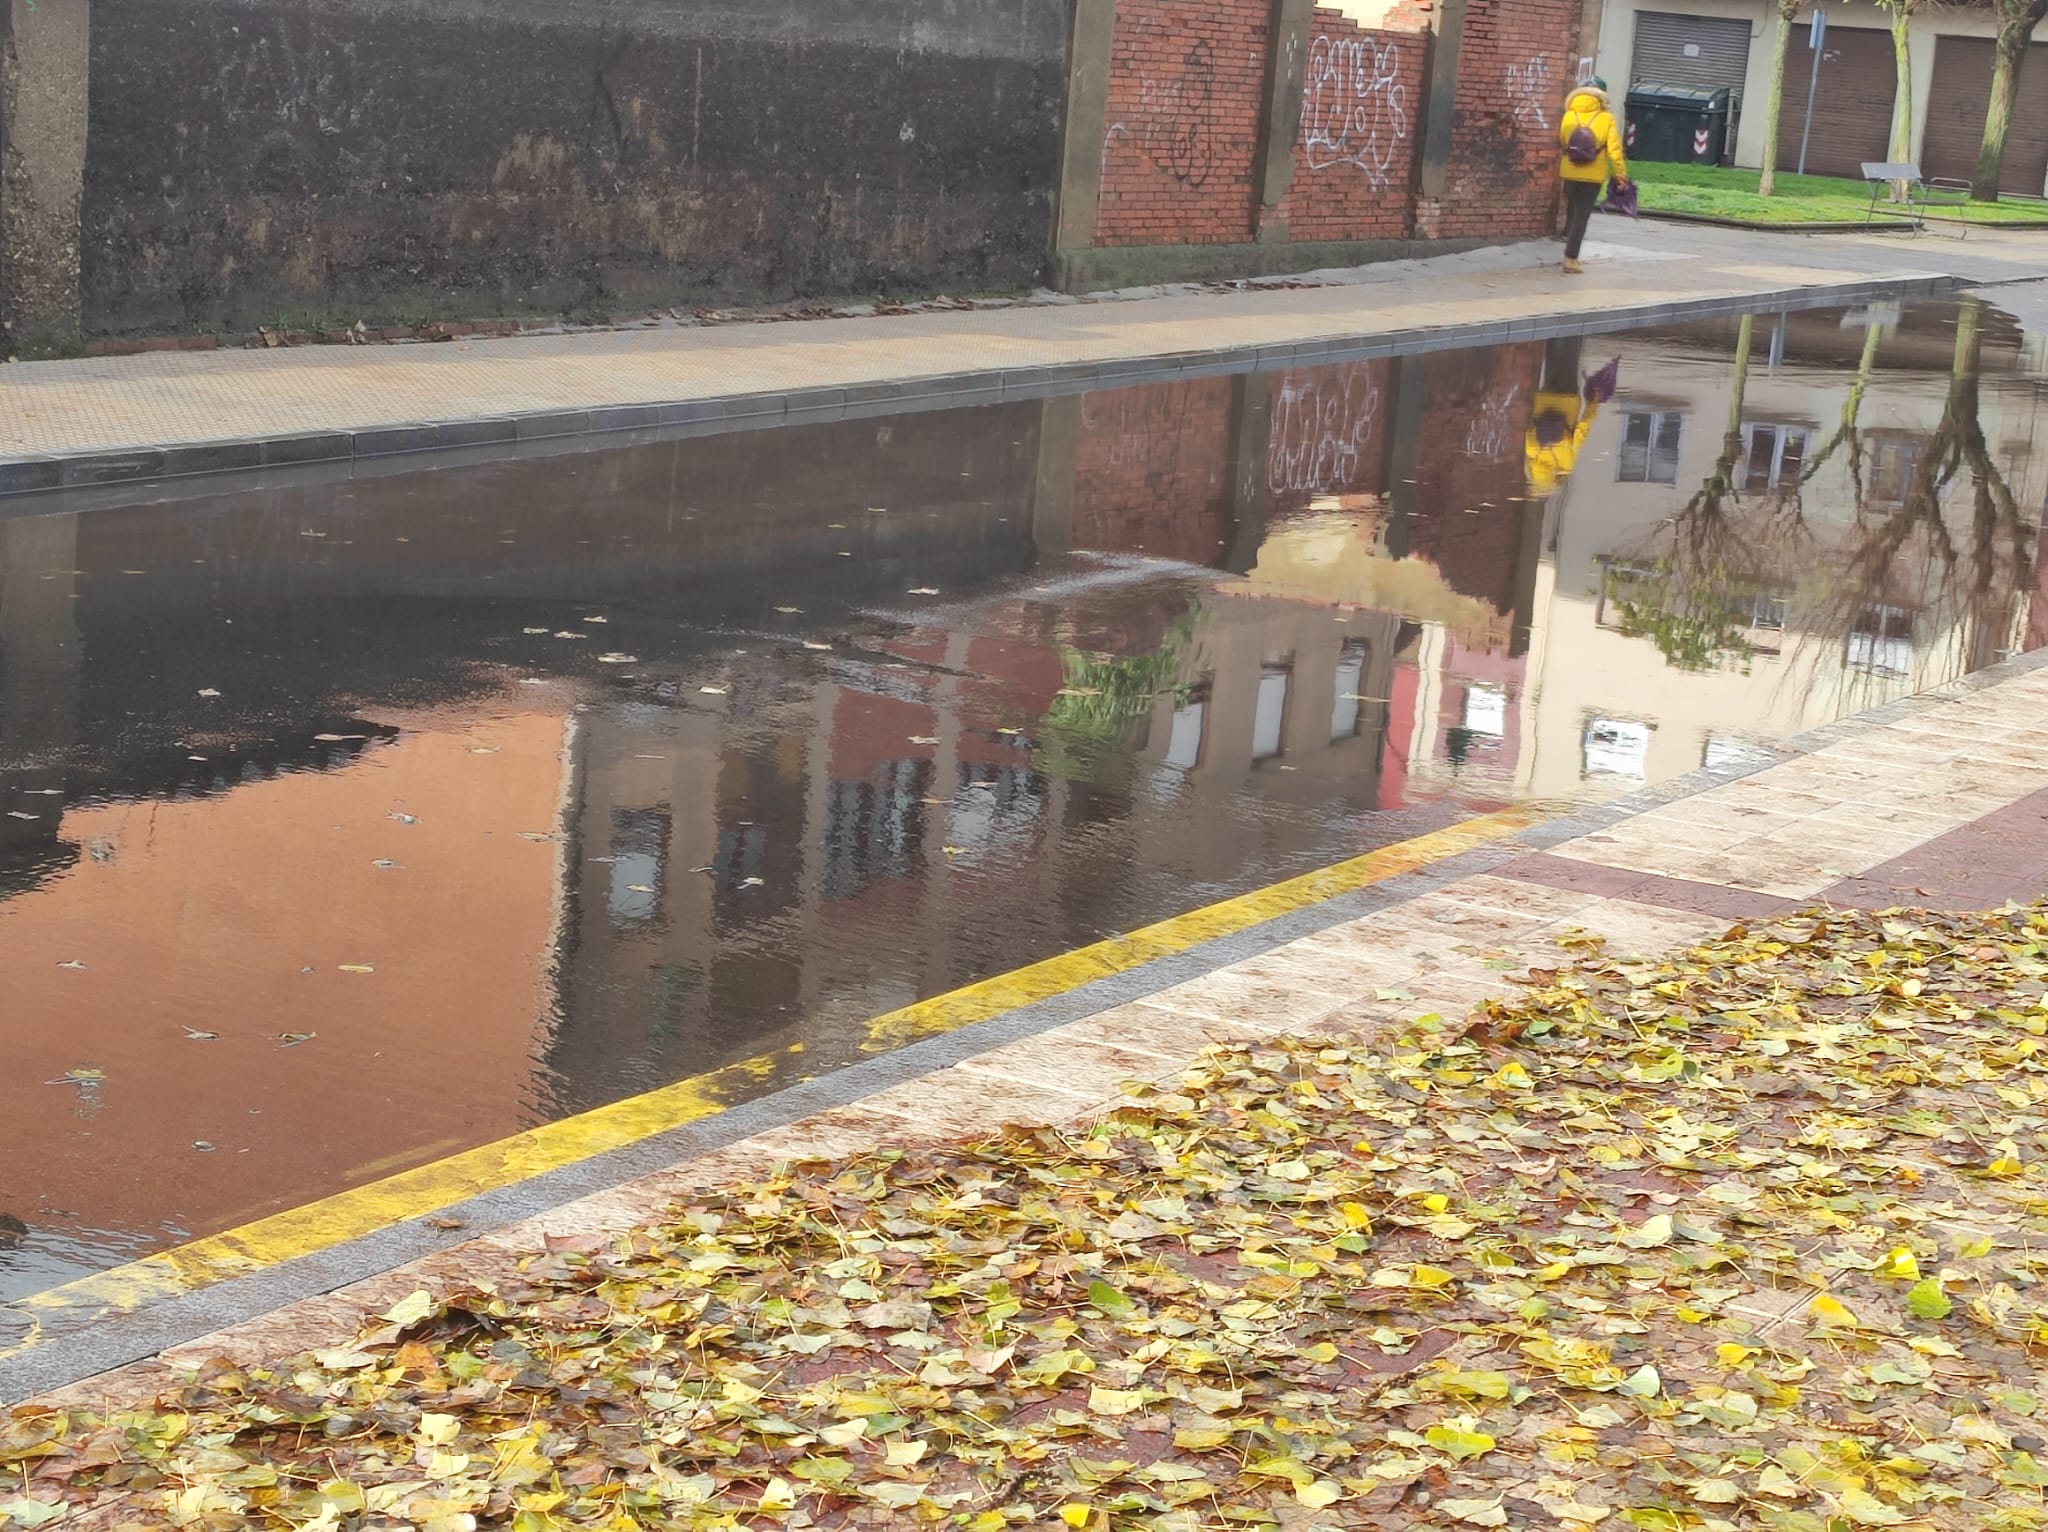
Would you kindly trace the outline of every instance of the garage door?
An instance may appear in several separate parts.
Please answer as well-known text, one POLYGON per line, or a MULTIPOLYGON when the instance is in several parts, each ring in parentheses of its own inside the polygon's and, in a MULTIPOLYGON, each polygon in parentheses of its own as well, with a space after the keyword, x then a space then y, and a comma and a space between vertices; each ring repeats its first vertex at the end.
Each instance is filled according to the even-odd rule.
MULTIPOLYGON (((1895 90, 1893 43, 1888 31, 1832 26, 1827 30, 1806 166, 1809 174, 1860 177, 1861 163, 1886 160, 1895 90)), ((1797 167, 1812 66, 1803 28, 1794 33, 1795 52, 1788 59, 1779 132, 1778 168, 1789 170, 1797 167)))
POLYGON ((1691 16, 1643 11, 1637 13, 1630 81, 1729 89, 1738 100, 1743 90, 1751 38, 1751 23, 1747 20, 1691 16))
MULTIPOLYGON (((1938 38, 1922 160, 1924 175, 1973 180, 1990 93, 1993 47, 1990 39, 1946 36, 1938 38)), ((2023 67, 2007 141, 2000 190, 2039 196, 2048 182, 2048 44, 2034 44, 2023 67)))

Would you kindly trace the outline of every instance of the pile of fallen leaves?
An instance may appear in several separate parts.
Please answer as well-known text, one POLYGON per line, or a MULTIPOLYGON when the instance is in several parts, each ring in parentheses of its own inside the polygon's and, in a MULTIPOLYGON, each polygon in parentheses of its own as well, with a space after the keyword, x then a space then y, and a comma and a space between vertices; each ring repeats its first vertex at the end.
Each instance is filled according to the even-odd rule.
POLYGON ((613 1242, 535 1254, 514 1282, 401 1304, 357 1342, 260 1372, 216 1366, 155 1411, 108 1417, 22 1409, 0 1430, 0 1525, 62 1524, 92 1507, 94 1526, 513 1529, 869 1526, 1000 1529, 1772 1528, 1800 1532, 1880 1527, 2012 1532, 2048 1525, 2048 1394, 2042 1384, 2048 909, 1976 917, 1820 915, 1729 936, 1661 962, 1617 963, 1591 945, 1469 1023, 1423 1018, 1392 1044, 1210 1051, 1174 1090, 1145 1089, 1090 1132, 1018 1131, 964 1148, 791 1167, 613 1242))

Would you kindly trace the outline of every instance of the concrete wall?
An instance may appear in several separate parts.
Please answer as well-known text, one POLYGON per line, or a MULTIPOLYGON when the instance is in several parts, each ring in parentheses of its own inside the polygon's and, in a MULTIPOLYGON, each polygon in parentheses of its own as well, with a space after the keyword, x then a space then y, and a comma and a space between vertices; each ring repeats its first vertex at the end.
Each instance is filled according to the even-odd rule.
MULTIPOLYGON (((1739 168, 1760 168, 1767 115, 1775 10, 1768 0, 1606 0, 1599 33, 1598 70, 1618 95, 1626 90, 1632 62, 1637 11, 1647 11, 1743 19, 1751 22, 1751 40, 1734 161, 1739 168)), ((1933 82, 1937 40, 1941 35, 1995 37, 1997 26, 1988 9, 1922 9, 1912 18, 1908 41, 1914 103, 1914 155, 1921 155, 1933 82)), ((1888 31, 1889 14, 1868 0, 1837 0, 1826 7, 1830 27, 1888 31)), ((1787 74, 1809 69, 1813 60, 1807 45, 1811 8, 1799 12, 1788 55, 1787 74)), ((2048 89, 2030 75, 2023 77, 2022 90, 2048 89)), ((2036 42, 2048 42, 2048 21, 2034 33, 2036 42)))
POLYGON ((0 355, 19 350, 31 354, 50 343, 60 344, 77 328, 79 299, 79 209, 86 148, 85 96, 89 0, 0 0, 0 355))
POLYGON ((83 197, 86 325, 98 331, 242 325, 299 313, 340 320, 634 307, 678 301, 1027 286, 1038 279, 1049 243, 1068 27, 1063 0, 789 0, 770 7, 700 0, 98 0, 93 9, 90 150, 83 197))

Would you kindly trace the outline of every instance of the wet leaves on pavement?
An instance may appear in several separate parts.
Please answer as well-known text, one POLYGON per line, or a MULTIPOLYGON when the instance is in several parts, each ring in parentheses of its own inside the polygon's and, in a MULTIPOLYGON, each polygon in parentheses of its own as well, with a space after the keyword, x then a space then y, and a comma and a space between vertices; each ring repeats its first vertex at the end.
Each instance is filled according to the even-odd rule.
POLYGON ((1132 1087, 1122 1107, 1090 1129, 1017 1128, 966 1146, 782 1166, 627 1234, 558 1236, 486 1286, 406 1296, 352 1342, 260 1370, 216 1362, 156 1409, 111 1415, 28 1407, 0 1426, 1 1523, 28 1528, 91 1505, 113 1526, 474 1529, 862 1527, 1177 1532, 1495 1527, 1802 1532, 2023 1532, 2048 1525, 2041 1371, 2048 1143, 2048 911, 1984 917, 1809 915, 1656 961, 1616 961, 1588 938, 1520 1000, 1487 1005, 1466 1025, 1426 1017, 1397 1038, 1211 1049, 1169 1087, 1132 1087))

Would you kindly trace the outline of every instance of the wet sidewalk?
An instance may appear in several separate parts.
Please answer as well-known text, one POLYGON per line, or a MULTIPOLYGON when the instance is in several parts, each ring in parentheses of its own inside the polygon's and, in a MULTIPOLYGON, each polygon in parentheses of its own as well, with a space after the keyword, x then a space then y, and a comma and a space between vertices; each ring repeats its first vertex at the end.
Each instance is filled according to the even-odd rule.
POLYGON ((1850 302, 1972 283, 2034 279, 2048 272, 2048 243, 2031 236, 1987 236, 1961 243, 1765 238, 1665 224, 1626 229, 1590 252, 1590 274, 1569 280, 1556 268, 1554 244, 1539 242, 1234 290, 1152 289, 1085 302, 1048 295, 1013 306, 713 327, 671 322, 645 328, 428 344, 149 354, 9 365, 0 392, 0 494, 142 481, 160 477, 351 462, 442 449, 514 450, 523 443, 605 432, 699 431, 1075 391, 1091 386, 1425 347, 1530 338, 1570 328, 1613 328, 1772 303, 1850 302))
MULTIPOLYGON (((1726 932, 1730 924, 1818 904, 1979 908, 2048 894, 2048 650, 1800 737, 1766 760, 1716 767, 1616 803, 1543 822, 1520 810, 1373 853, 1353 863, 1181 918, 1210 939, 1183 952, 1154 931, 1131 934, 1167 954, 1075 991, 1066 1011, 1020 1000, 982 1026, 904 1049, 850 1073, 858 1098, 806 1114, 802 1086, 736 1120, 769 1127, 488 1233, 484 1202, 418 1224, 465 1228, 459 1244, 344 1286, 334 1273, 377 1268, 378 1240, 128 1307, 89 1285, 28 1300, 13 1312, 35 1316, 45 1335, 0 1361, 0 1400, 74 1384, 99 1407, 147 1396, 210 1358, 267 1359, 346 1340, 363 1321, 413 1291, 494 1282, 551 1240, 633 1228, 657 1217, 673 1199, 763 1173, 775 1163, 982 1134, 1009 1122, 1081 1123, 1117 1102, 1123 1081, 1172 1077, 1210 1041, 1252 1043, 1289 1034, 1380 1042, 1417 1015, 1458 1016, 1595 941, 1613 957, 1652 956, 1726 932), (116 1372, 80 1382, 107 1365, 161 1351, 116 1372)), ((202 1283, 205 1262, 192 1258, 185 1279, 202 1283)))

